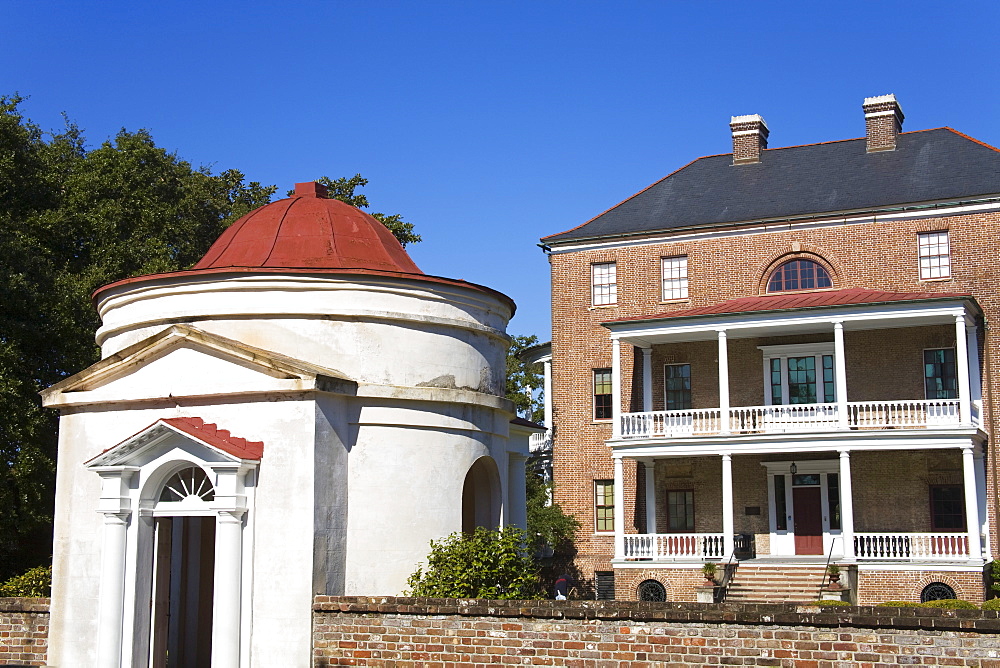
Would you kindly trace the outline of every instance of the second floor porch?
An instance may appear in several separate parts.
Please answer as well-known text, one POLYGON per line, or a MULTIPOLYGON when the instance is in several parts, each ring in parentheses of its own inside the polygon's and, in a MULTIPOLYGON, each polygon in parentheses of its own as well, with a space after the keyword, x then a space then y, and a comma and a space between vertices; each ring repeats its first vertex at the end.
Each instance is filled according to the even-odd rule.
POLYGON ((701 436, 929 429, 975 429, 980 425, 981 390, 978 324, 982 315, 971 297, 956 294, 888 293, 863 290, 846 290, 812 294, 740 299, 714 306, 652 317, 604 323, 611 333, 613 367, 595 370, 595 411, 599 411, 600 388, 606 393, 604 418, 612 420, 613 441, 688 439, 701 436), (623 358, 623 346, 635 346, 637 362, 629 366, 623 358))

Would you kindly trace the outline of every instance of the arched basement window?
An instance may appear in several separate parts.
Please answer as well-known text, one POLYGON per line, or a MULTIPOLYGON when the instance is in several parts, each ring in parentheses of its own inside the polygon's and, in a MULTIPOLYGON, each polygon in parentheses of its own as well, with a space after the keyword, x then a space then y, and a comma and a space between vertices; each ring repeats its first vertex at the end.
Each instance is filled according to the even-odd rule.
POLYGON ((159 498, 160 502, 180 502, 191 497, 195 497, 205 502, 214 501, 214 488, 202 468, 195 466, 183 469, 175 474, 165 483, 159 498))
POLYGON ((796 259, 784 263, 774 270, 767 284, 767 293, 828 288, 832 287, 832 281, 829 274, 823 266, 812 260, 796 259))

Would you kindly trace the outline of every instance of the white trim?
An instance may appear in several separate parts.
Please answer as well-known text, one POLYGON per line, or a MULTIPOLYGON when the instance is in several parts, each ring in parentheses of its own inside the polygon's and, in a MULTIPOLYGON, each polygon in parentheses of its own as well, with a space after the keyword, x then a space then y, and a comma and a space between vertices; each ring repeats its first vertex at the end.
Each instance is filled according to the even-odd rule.
MULTIPOLYGON (((612 249, 693 241, 703 239, 713 239, 760 234, 873 223, 890 220, 907 220, 960 215, 1000 210, 1000 201, 992 201, 984 204, 953 204, 942 202, 943 208, 933 208, 933 202, 926 207, 916 210, 873 215, 860 213, 832 212, 828 214, 838 216, 833 220, 816 220, 815 218, 800 222, 782 221, 738 221, 725 225, 736 226, 749 225, 753 227, 720 231, 694 231, 670 234, 661 231, 658 236, 634 240, 597 241, 561 244, 558 240, 547 244, 551 255, 585 250, 612 249)), ((997 200, 996 195, 980 198, 997 200)))

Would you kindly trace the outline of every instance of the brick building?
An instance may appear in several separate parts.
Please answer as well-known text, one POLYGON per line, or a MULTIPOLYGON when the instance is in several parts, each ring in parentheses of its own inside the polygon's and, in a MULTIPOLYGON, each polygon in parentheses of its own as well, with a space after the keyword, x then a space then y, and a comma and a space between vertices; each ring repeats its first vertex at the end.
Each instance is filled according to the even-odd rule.
POLYGON ((579 519, 577 566, 584 578, 619 598, 694 600, 703 562, 728 564, 718 596, 759 600, 774 597, 816 599, 829 561, 843 566, 851 596, 859 602, 956 596, 976 601, 984 596, 984 566, 991 557, 999 507, 992 395, 998 391, 1000 351, 987 325, 1000 314, 1000 151, 949 128, 902 133, 903 112, 893 95, 865 99, 866 138, 768 150, 768 126, 759 115, 732 118, 733 153, 699 158, 573 230, 542 238, 551 262, 553 336, 551 347, 555 500, 579 519), (781 593, 781 581, 793 582, 795 591, 781 593))

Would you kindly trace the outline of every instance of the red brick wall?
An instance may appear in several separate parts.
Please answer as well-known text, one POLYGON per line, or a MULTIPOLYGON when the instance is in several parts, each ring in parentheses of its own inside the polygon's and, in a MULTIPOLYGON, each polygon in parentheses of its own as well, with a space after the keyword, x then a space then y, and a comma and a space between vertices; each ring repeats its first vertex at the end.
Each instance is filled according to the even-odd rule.
POLYGON ((731 605, 667 604, 579 601, 473 601, 440 599, 336 598, 320 596, 313 609, 314 667, 321 668, 343 665, 396 666, 551 665, 643 668, 664 665, 767 665, 817 668, 821 666, 927 664, 1000 668, 1000 613, 973 610, 951 611, 910 608, 875 608, 825 609, 784 605, 731 605))
POLYGON ((45 665, 49 623, 49 599, 0 598, 0 665, 21 665, 40 666, 45 665))
MULTIPOLYGON (((771 227, 767 232, 608 249, 555 253, 550 257, 552 282, 554 449, 555 500, 583 523, 577 537, 577 565, 585 576, 608 568, 614 544, 610 537, 593 533, 593 479, 613 478, 612 458, 605 442, 611 435, 611 423, 593 421, 591 368, 612 367, 609 331, 599 323, 622 318, 648 316, 763 293, 770 270, 793 256, 814 258, 829 269, 836 288, 858 288, 917 292, 968 292, 974 295, 989 320, 1000 320, 1000 270, 1000 213, 989 213, 911 220, 832 225, 804 230, 771 227), (946 229, 950 232, 952 278, 922 282, 918 274, 917 232, 946 229), (689 256, 689 300, 661 301, 660 257, 689 256), (590 264, 609 261, 617 262, 618 301, 615 306, 591 307, 590 264)), ((946 326, 846 332, 849 400, 922 398, 921 364, 923 347, 954 346, 954 329, 946 326)), ((716 349, 714 342, 655 347, 653 357, 654 407, 662 407, 662 364, 689 361, 692 365, 694 406, 714 407, 718 400, 716 349)), ((833 340, 832 326, 829 335, 759 340, 729 338, 733 406, 764 404, 761 355, 756 345, 833 340)), ((985 429, 991 435, 996 416, 989 406, 989 396, 1000 389, 1000 350, 989 334, 979 348, 988 362, 983 369, 985 429)), ((641 356, 629 346, 622 346, 622 411, 638 410, 641 356)), ((626 531, 641 531, 645 524, 637 514, 634 464, 626 461, 626 531)), ((992 535, 997 535, 997 466, 990 464, 987 472, 988 512, 992 535)), ((998 451, 991 437, 987 462, 997 462, 998 451)), ((854 494, 863 494, 856 480, 854 494)), ((867 512, 856 502, 856 513, 867 512)))

